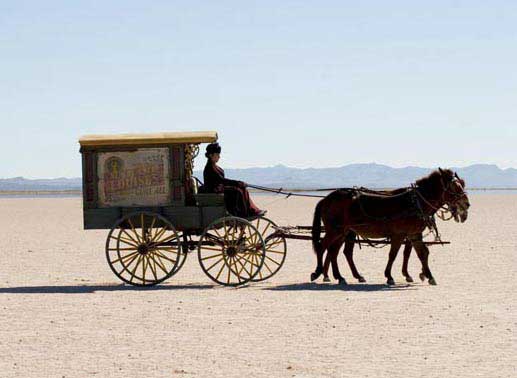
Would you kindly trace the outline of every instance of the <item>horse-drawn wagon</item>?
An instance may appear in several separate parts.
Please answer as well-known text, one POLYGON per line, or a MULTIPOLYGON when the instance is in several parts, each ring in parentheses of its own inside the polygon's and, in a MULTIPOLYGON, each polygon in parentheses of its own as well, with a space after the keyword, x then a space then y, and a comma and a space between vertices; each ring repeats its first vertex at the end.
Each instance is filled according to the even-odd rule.
POLYGON ((253 281, 262 281, 274 275, 283 265, 286 254, 286 241, 282 234, 276 232, 276 225, 269 219, 261 217, 247 219, 231 216, 226 209, 223 194, 198 194, 198 181, 193 175, 194 160, 202 143, 212 143, 218 140, 217 132, 106 135, 91 135, 80 138, 83 173, 83 209, 85 229, 108 229, 105 251, 108 264, 117 277, 128 284, 139 286, 151 286, 163 282, 178 273, 183 266, 189 254, 196 251, 201 268, 210 279, 224 286, 238 286, 253 281))
POLYGON ((190 253, 196 251, 201 268, 212 281, 225 286, 239 286, 252 281, 263 281, 275 275, 284 264, 287 248, 286 239, 312 240, 319 266, 310 278, 315 279, 323 273, 326 281, 328 268, 331 262, 335 279, 345 284, 337 266, 337 254, 342 244, 346 242, 344 252, 355 278, 361 282, 365 279, 358 273, 353 262, 353 245, 392 245, 385 274, 390 285, 394 283, 390 270, 401 244, 406 240, 403 269, 407 281, 413 282, 406 269, 412 246, 416 248, 423 267, 421 277, 427 277, 431 283, 435 283, 427 264, 428 245, 448 243, 439 239, 434 216, 449 213, 458 221, 465 222, 469 205, 464 182, 453 171, 441 169, 418 181, 413 186, 390 192, 375 192, 362 188, 340 188, 328 196, 286 193, 281 190, 249 185, 256 189, 290 196, 297 195, 323 198, 316 207, 313 226, 279 227, 272 221, 262 216, 247 218, 232 216, 225 205, 224 194, 198 193, 200 181, 193 176, 194 161, 199 151, 199 144, 217 142, 217 132, 108 135, 91 135, 80 138, 83 168, 83 208, 85 229, 108 229, 105 251, 110 268, 122 281, 135 286, 152 286, 167 280, 179 272, 190 253), (329 201, 327 220, 325 230, 321 229, 320 206, 329 201), (435 232, 437 240, 433 242, 423 241, 422 233, 425 228, 435 232), (323 267, 323 252, 330 249, 323 267))

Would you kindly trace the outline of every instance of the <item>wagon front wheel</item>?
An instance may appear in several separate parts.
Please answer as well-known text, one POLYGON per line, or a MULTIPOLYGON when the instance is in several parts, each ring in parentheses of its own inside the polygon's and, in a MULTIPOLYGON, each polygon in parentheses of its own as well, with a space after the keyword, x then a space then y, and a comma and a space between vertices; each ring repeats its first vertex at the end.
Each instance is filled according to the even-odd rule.
POLYGON ((265 246, 261 234, 251 223, 244 219, 235 217, 227 217, 216 221, 206 229, 200 239, 198 249, 198 256, 201 267, 207 276, 216 283, 226 286, 239 286, 247 283, 256 277, 262 268, 265 258, 265 246))
POLYGON ((281 268, 285 262, 287 251, 287 245, 285 237, 280 233, 278 231, 277 225, 272 221, 264 217, 260 217, 253 221, 252 223, 262 236, 265 246, 265 259, 263 267, 255 278, 253 278, 253 281, 264 281, 275 275, 281 268))
POLYGON ((161 283, 175 274, 178 270, 178 265, 181 259, 181 240, 177 232, 169 221, 159 214, 148 212, 137 212, 122 217, 110 231, 106 244, 106 256, 110 267, 117 277, 126 283, 136 286, 151 286, 161 283))

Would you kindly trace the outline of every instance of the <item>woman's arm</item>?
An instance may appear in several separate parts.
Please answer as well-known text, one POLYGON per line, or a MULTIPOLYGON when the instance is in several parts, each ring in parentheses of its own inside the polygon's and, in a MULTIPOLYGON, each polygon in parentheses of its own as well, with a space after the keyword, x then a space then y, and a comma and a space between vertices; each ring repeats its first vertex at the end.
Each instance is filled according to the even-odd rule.
POLYGON ((220 185, 234 187, 244 188, 246 185, 244 182, 225 178, 223 170, 219 169, 210 164, 205 167, 204 174, 205 185, 215 188, 220 185))

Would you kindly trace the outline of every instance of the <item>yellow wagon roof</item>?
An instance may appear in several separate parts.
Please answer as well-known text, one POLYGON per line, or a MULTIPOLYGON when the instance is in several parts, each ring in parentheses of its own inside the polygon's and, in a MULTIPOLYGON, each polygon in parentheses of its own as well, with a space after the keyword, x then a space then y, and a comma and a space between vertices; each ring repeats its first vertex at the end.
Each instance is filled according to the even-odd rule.
POLYGON ((83 136, 78 140, 81 146, 95 147, 96 146, 142 145, 165 144, 188 144, 211 143, 217 141, 218 137, 217 132, 213 131, 201 131, 199 132, 165 132, 159 133, 137 134, 99 135, 87 135, 83 136))

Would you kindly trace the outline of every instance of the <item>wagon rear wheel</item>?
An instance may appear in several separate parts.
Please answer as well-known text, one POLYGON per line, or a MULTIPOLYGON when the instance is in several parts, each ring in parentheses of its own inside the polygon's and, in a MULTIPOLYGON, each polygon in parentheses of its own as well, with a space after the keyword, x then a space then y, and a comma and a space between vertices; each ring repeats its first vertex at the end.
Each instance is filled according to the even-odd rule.
POLYGON ((256 277, 264 264, 265 256, 265 246, 260 232, 249 222, 241 218, 233 217, 227 217, 216 221, 206 229, 200 239, 198 249, 198 256, 201 267, 207 276, 216 283, 226 286, 238 286, 246 284, 256 277))
POLYGON ((111 230, 106 243, 106 256, 111 269, 122 281, 135 286, 151 286, 161 283, 175 274, 178 270, 178 265, 181 259, 181 240, 177 232, 169 221, 160 215, 149 212, 137 212, 125 216, 119 220, 111 230))
POLYGON ((262 217, 252 221, 253 226, 258 230, 265 244, 265 260, 262 268, 256 277, 251 280, 257 282, 267 280, 276 274, 284 264, 286 258, 287 248, 286 238, 277 232, 277 227, 275 223, 269 219, 262 217))

